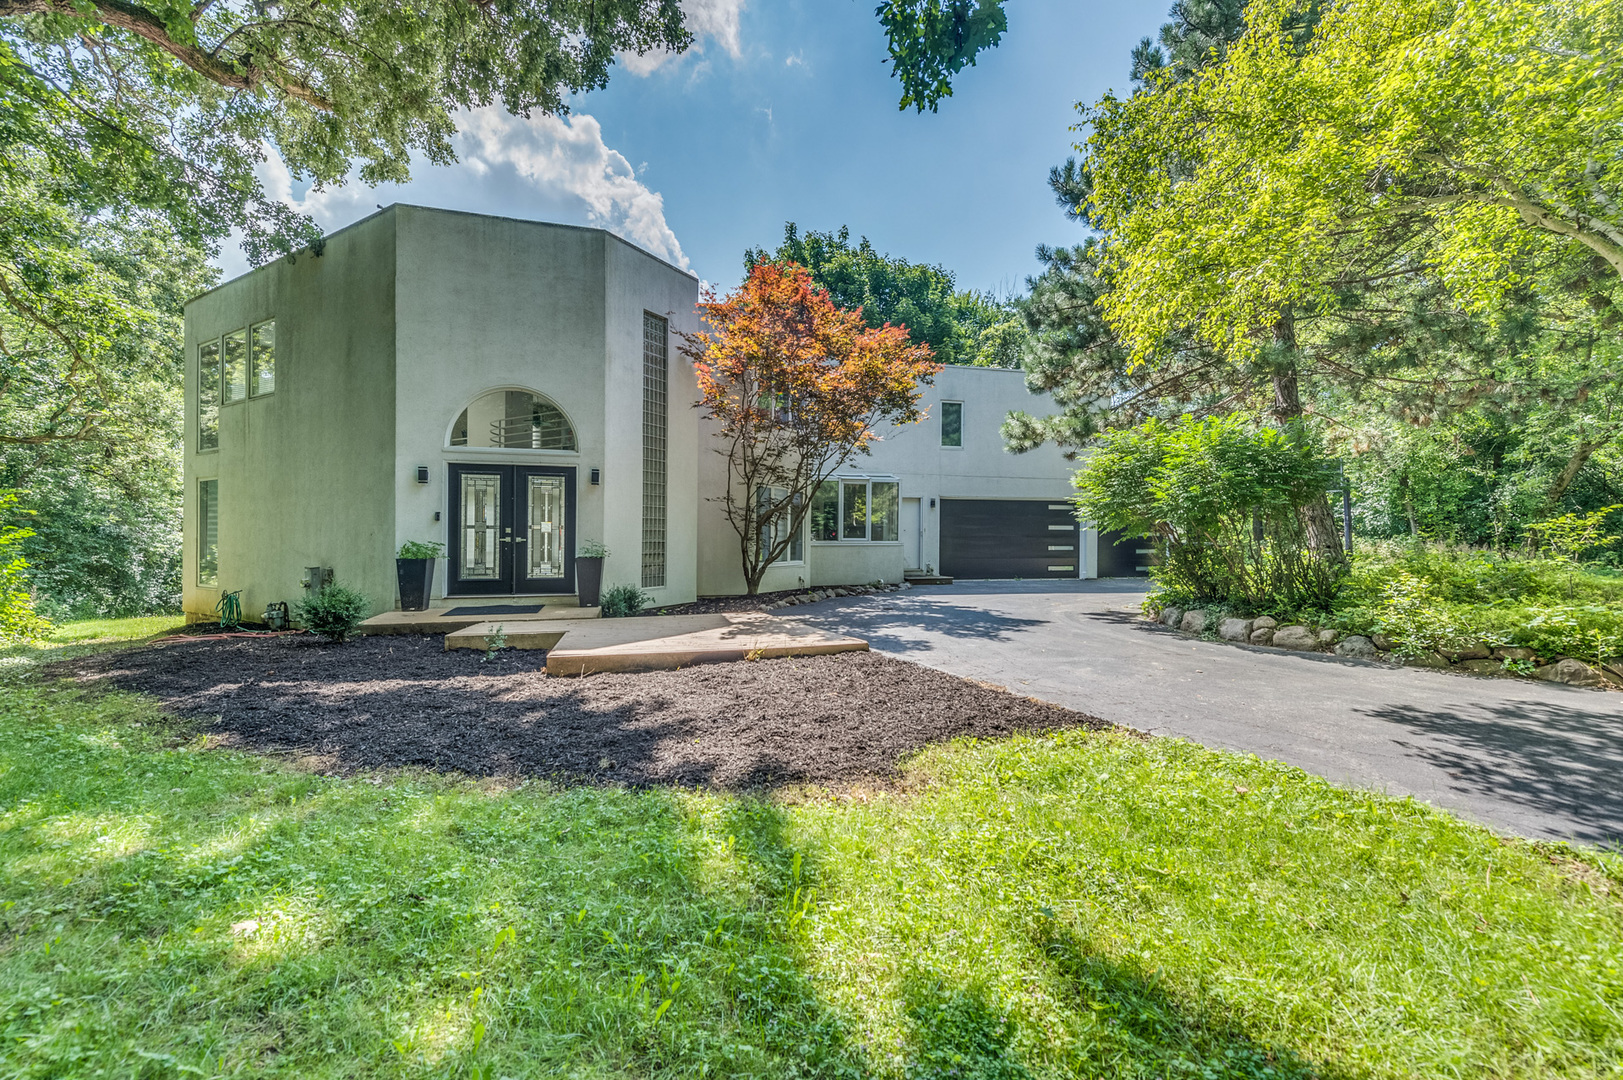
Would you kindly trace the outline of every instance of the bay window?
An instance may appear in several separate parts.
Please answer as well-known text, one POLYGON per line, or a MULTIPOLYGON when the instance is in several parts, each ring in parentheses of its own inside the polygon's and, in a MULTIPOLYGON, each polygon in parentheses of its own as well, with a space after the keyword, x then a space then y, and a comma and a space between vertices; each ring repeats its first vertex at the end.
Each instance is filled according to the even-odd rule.
POLYGON ((814 496, 809 514, 811 539, 824 542, 845 541, 894 542, 899 540, 899 484, 896 480, 861 478, 842 478, 823 482, 814 496))

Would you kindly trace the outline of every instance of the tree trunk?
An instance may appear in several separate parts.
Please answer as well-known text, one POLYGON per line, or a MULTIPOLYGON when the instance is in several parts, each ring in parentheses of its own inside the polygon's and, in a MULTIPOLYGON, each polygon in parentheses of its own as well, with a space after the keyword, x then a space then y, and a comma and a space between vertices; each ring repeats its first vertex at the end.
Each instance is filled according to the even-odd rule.
POLYGON ((1611 440, 1603 439, 1593 441, 1580 439, 1578 446, 1547 492, 1546 499, 1546 510, 1554 510, 1578 474, 1594 453, 1605 446, 1611 440))
POLYGON ((1399 488, 1402 494, 1402 500, 1408 523, 1411 536, 1418 537, 1420 533, 1417 517, 1413 502, 1409 476, 1406 472, 1399 480, 1399 488))
MULTIPOLYGON (((1272 413, 1282 423, 1300 419, 1304 414, 1300 396, 1296 356, 1297 343, 1293 315, 1287 308, 1277 319, 1274 328, 1274 340, 1277 347, 1277 356, 1271 378, 1274 397, 1272 413)), ((1327 498, 1318 498, 1301 507, 1299 511, 1310 550, 1336 561, 1344 560, 1340 531, 1332 513, 1327 498)))

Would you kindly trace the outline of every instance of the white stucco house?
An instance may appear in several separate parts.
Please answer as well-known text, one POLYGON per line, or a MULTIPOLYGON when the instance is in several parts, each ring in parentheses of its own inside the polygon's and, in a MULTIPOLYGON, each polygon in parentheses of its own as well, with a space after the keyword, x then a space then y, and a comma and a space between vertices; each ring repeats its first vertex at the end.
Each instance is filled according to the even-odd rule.
MULTIPOLYGON (((376 611, 397 606, 394 553, 407 540, 446 544, 432 590, 435 598, 573 595, 574 557, 585 539, 608 546, 604 584, 637 584, 662 605, 745 591, 735 536, 716 502, 725 473, 697 409, 693 372, 677 350, 678 335, 697 328, 698 279, 603 230, 395 205, 327 237, 323 244, 263 266, 190 301, 185 312, 186 385, 184 609, 210 618, 223 591, 241 591, 242 610, 252 617, 270 602, 299 600, 316 566, 369 596, 376 611)), ((901 579, 909 569, 970 577, 1081 577, 1135 571, 1132 546, 1100 544, 1094 530, 1078 527, 1067 502, 1073 465, 1052 448, 1017 456, 1004 452, 998 430, 1009 409, 1047 410, 1048 399, 1027 393, 1020 372, 950 367, 926 390, 927 421, 885 434, 874 453, 849 463, 819 494, 790 558, 770 568, 762 590, 901 579)))

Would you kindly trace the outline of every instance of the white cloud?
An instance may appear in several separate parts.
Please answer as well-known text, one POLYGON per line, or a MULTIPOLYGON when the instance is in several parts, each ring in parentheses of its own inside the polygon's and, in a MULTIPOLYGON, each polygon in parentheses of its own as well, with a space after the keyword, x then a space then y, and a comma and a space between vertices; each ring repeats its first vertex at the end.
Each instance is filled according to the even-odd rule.
MULTIPOLYGON (((602 227, 685 269, 690 263, 664 216, 663 196, 642 184, 626 157, 604 143, 600 123, 590 115, 515 117, 494 106, 460 114, 454 145, 459 162, 441 167, 415 161, 412 181, 372 188, 358 182, 297 194, 287 167, 273 151, 259 171, 267 194, 310 216, 329 233, 373 213, 378 206, 398 202, 602 227)), ((234 244, 228 244, 221 261, 228 277, 249 268, 234 244)))
MULTIPOLYGON (((740 15, 747 0, 682 0, 681 4, 687 27, 695 39, 688 54, 702 54, 712 41, 734 60, 741 58, 740 15)), ((664 50, 656 50, 645 54, 620 54, 619 61, 626 70, 635 75, 645 77, 677 58, 677 54, 664 50)))

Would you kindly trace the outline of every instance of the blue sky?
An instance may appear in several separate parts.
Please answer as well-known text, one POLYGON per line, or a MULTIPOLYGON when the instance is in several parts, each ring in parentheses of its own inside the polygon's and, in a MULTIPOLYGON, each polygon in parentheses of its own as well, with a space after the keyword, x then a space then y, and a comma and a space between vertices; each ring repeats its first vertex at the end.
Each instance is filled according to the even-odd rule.
MULTIPOLYGON (((1130 48, 1164 21, 1170 1, 1009 0, 1006 38, 955 80, 955 92, 935 114, 897 111, 898 84, 889 74, 873 0, 686 0, 697 46, 680 57, 630 57, 615 68, 608 88, 575 98, 569 117, 516 118, 495 107, 460 117, 456 166, 418 166, 411 183, 371 189, 357 183, 320 192, 301 191, 273 159, 264 172, 268 185, 331 231, 395 201, 607 227, 724 289, 738 282, 745 248, 776 245, 788 219, 807 229, 849 228, 884 252, 947 267, 964 287, 1017 292, 1037 266, 1032 251, 1039 242, 1075 242, 1080 229, 1063 218, 1046 185, 1047 170, 1073 152, 1075 102, 1126 89, 1130 48)), ((229 274, 245 269, 239 253, 227 251, 221 261, 229 274)))

